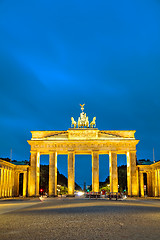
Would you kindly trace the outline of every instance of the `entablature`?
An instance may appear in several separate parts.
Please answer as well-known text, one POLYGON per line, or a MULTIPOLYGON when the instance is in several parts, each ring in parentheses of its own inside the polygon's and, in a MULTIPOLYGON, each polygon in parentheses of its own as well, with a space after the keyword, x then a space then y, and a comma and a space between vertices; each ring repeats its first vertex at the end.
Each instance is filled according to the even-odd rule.
POLYGON ((112 141, 102 140, 90 140, 77 141, 79 140, 71 141, 41 141, 31 140, 27 142, 31 145, 31 151, 45 152, 54 151, 60 152, 62 153, 66 153, 70 150, 77 152, 83 153, 84 152, 90 152, 94 150, 98 150, 103 153, 103 152, 114 151, 122 152, 131 151, 135 151, 136 149, 136 145, 138 144, 139 140, 126 140, 116 141, 110 140, 112 141))
POLYGON ((0 169, 11 170, 19 171, 24 172, 22 171, 27 171, 27 170, 29 167, 29 165, 15 165, 11 162, 6 162, 8 161, 2 160, 0 158, 0 169))
POLYGON ((93 151, 98 150, 100 154, 110 153, 108 151, 116 151, 120 154, 126 154, 127 151, 136 151, 136 146, 140 140, 136 140, 134 135, 136 131, 135 130, 123 131, 114 130, 112 131, 105 130, 101 131, 96 128, 72 128, 65 131, 32 131, 32 139, 27 141, 31 147, 31 151, 36 151, 41 153, 46 154, 51 151, 55 151, 61 154, 67 154, 71 150, 78 154, 89 154, 93 151))
POLYGON ((18 171, 19 172, 23 172, 27 171, 27 170, 29 167, 29 165, 16 165, 15 168, 16 173, 18 171))
POLYGON ((53 140, 57 141, 66 140, 66 141, 73 140, 116 140, 122 140, 126 139, 135 140, 135 136, 134 135, 136 131, 134 130, 130 130, 128 131, 124 130, 125 131, 120 130, 115 130, 111 131, 105 130, 102 131, 97 129, 98 128, 92 129, 88 128, 84 129, 79 128, 77 129, 69 129, 66 131, 31 131, 32 135, 31 141, 38 140, 48 140, 52 141, 53 140))
POLYGON ((0 168, 2 168, 8 170, 14 170, 15 166, 11 163, 0 159, 0 168))
POLYGON ((139 169, 139 171, 146 172, 154 170, 160 170, 160 161, 157 162, 150 165, 137 165, 137 166, 139 169))

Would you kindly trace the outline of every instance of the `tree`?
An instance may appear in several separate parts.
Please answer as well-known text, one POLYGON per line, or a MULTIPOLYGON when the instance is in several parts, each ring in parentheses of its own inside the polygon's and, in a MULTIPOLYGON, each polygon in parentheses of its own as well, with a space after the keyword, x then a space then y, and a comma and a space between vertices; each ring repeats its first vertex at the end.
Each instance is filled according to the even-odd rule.
MULTIPOLYGON (((119 192, 123 192, 126 189, 127 185, 127 166, 125 165, 121 165, 123 166, 119 166, 118 169, 118 178, 119 192)), ((99 182, 99 187, 100 191, 103 189, 107 191, 108 192, 109 190, 110 192, 109 187, 108 185, 110 184, 110 176, 108 176, 104 182, 99 182)))
MULTIPOLYGON (((49 165, 40 165, 40 189, 43 189, 44 192, 48 192, 49 188, 49 165)), ((68 179, 62 174, 61 175, 57 169, 57 184, 63 186, 62 192, 67 191, 68 191, 67 187, 68 183, 68 179)), ((75 183, 75 189, 78 190, 82 190, 80 186, 79 185, 75 183)))
POLYGON ((118 180, 119 188, 119 192, 122 192, 126 189, 127 185, 127 166, 125 165, 121 165, 123 166, 119 166, 118 169, 118 180))

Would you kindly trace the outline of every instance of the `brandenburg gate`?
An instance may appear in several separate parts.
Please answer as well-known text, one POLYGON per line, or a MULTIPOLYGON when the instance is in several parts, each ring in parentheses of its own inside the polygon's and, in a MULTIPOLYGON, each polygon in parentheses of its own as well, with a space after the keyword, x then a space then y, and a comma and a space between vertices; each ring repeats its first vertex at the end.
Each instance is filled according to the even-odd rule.
POLYGON ((90 124, 88 118, 84 112, 84 104, 80 106, 82 111, 76 123, 73 117, 71 119, 72 123, 71 128, 66 131, 32 131, 32 138, 28 142, 31 147, 31 154, 28 184, 28 196, 39 196, 40 165, 40 155, 49 154, 49 196, 57 196, 57 155, 62 154, 68 154, 68 195, 74 195, 75 179, 75 154, 88 154, 92 155, 92 192, 99 192, 99 154, 109 154, 110 189, 110 192, 118 192, 118 182, 117 159, 117 154, 126 154, 127 162, 127 180, 128 196, 138 196, 139 192, 138 179, 138 170, 136 166, 136 146, 140 140, 136 140, 134 135, 136 131, 131 130, 127 131, 108 131, 96 129, 96 116, 90 124))

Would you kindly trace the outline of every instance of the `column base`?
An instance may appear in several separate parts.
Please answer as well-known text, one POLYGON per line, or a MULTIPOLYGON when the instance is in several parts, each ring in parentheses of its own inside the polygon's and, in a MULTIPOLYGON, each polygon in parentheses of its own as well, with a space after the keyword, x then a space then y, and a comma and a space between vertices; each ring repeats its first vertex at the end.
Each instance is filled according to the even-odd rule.
POLYGON ((58 197, 58 195, 49 195, 49 199, 51 197, 58 197))
POLYGON ((75 197, 75 195, 73 194, 70 194, 66 195, 66 197, 75 197))

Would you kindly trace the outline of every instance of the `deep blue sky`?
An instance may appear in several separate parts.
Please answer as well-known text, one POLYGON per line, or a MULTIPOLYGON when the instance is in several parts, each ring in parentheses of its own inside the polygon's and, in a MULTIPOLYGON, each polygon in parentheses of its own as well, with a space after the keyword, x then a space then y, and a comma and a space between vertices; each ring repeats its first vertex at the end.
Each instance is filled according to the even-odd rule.
MULTIPOLYGON (((78 118, 80 111, 79 103, 86 103, 85 110, 90 118, 97 116, 97 127, 101 130, 136 130, 136 138, 140 140, 137 149, 137 158, 152 158, 152 150, 154 146, 156 160, 160 159, 160 77, 160 4, 159 0, 109 1, 33 1, 8 1, 0 0, 0 129, 0 157, 9 157, 11 147, 13 152, 13 159, 22 160, 29 159, 30 149, 27 140, 31 138, 30 130, 67 130, 70 126, 70 117, 78 118)), ((79 158, 78 169, 82 169, 82 162, 87 161, 90 168, 90 161, 79 158)), ((100 175, 106 174, 101 167, 100 175)), ((81 173, 82 178, 82 171, 75 170, 81 173)), ((87 177, 85 172, 83 175, 87 177)))

